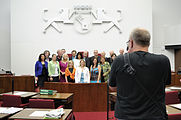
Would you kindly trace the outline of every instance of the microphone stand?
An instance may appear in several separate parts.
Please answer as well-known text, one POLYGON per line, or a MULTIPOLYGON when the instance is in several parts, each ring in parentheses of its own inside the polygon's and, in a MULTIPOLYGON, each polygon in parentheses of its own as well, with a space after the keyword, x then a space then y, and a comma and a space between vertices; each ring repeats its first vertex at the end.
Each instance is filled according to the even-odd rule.
POLYGON ((13 76, 11 76, 12 78, 12 94, 14 94, 14 80, 13 76))
POLYGON ((10 71, 10 73, 12 76, 11 75, 12 85, 12 94, 14 94, 14 76, 13 78, 14 74, 10 71))

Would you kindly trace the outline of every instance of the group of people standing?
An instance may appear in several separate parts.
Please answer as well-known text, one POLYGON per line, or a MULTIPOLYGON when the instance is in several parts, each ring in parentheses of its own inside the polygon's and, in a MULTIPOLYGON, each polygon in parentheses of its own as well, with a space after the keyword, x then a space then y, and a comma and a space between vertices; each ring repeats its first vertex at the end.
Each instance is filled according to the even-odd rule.
MULTIPOLYGON (((77 53, 76 50, 72 50, 71 55, 67 56, 65 48, 57 51, 57 56, 56 54, 52 54, 52 58, 50 58, 50 52, 47 50, 43 53, 39 55, 39 60, 36 62, 35 67, 35 80, 37 81, 37 85, 41 88, 43 87, 45 81, 56 82, 62 82, 83 83, 96 83, 107 82, 111 68, 112 61, 116 58, 116 54, 113 52, 115 51, 110 51, 110 57, 106 58, 105 55, 106 55, 104 51, 100 54, 98 54, 98 50, 94 50, 94 56, 90 57, 88 57, 88 51, 80 52, 77 53)), ((123 54, 124 50, 123 53, 120 49, 120 54, 123 54)))

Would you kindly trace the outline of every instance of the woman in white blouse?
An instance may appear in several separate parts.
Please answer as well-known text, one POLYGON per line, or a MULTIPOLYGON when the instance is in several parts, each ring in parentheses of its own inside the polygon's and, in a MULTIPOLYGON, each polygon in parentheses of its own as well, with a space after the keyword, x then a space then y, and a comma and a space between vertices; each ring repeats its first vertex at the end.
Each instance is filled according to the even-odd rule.
POLYGON ((75 83, 90 83, 90 77, 89 70, 86 66, 85 68, 85 61, 84 60, 80 60, 80 67, 77 67, 75 74, 75 83))

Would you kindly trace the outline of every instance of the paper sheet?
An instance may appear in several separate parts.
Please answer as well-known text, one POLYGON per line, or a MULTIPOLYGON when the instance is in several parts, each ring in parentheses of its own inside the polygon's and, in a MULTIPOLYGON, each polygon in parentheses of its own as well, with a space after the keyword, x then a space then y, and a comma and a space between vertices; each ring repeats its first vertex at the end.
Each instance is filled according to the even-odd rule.
POLYGON ((18 93, 14 93, 14 95, 22 95, 28 93, 26 92, 16 92, 18 93))
POLYGON ((181 87, 169 87, 169 89, 176 90, 181 90, 181 87))
POLYGON ((18 108, 10 107, 12 108, 1 109, 2 111, 0 113, 12 114, 17 112, 23 109, 24 108, 18 108))
POLYGON ((181 104, 172 104, 174 105, 169 105, 176 108, 181 109, 181 104))
POLYGON ((167 88, 165 88, 166 93, 168 91, 173 91, 171 89, 167 88))
POLYGON ((31 116, 42 117, 46 115, 44 114, 46 114, 50 111, 37 111, 33 112, 33 113, 28 116, 31 116))
POLYGON ((0 107, 0 113, 4 113, 2 112, 8 109, 6 108, 0 107))
POLYGON ((59 108, 61 109, 52 110, 45 115, 45 118, 56 119, 62 118, 61 117, 64 113, 64 112, 63 108, 59 108))

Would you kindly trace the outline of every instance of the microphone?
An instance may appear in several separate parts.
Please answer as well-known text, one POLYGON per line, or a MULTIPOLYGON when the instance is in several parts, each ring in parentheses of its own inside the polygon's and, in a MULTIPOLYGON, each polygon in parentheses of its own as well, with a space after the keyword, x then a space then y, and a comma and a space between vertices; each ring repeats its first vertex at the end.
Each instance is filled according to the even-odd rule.
POLYGON ((0 67, 1 71, 5 71, 2 67, 1 69, 0 67))

